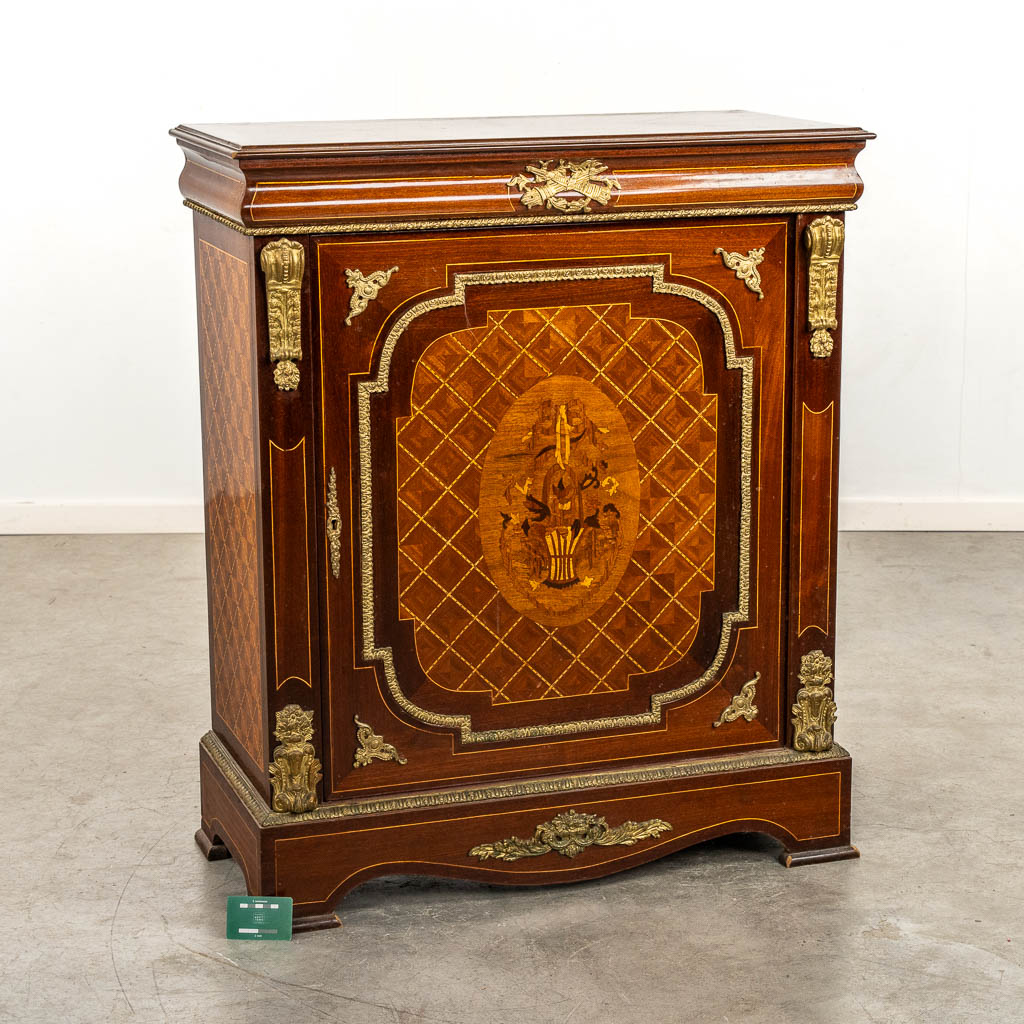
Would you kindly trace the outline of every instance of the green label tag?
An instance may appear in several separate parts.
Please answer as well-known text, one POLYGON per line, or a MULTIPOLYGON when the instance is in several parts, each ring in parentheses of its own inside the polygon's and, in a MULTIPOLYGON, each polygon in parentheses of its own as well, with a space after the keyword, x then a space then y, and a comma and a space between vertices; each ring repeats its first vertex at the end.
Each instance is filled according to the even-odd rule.
POLYGON ((291 940, 292 922, 293 900, 287 897, 266 897, 228 896, 227 901, 227 914, 226 935, 227 939, 254 940, 291 940))

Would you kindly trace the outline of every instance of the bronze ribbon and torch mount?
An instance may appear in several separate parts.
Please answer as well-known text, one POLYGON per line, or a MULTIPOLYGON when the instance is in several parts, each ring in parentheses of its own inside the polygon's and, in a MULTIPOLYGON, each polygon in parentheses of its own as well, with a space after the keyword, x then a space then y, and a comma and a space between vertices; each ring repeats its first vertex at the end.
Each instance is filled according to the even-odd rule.
POLYGON ((272 808, 278 812, 301 813, 315 809, 318 804, 316 787, 321 778, 321 763, 316 757, 311 741, 313 712, 304 710, 297 705, 291 704, 276 713, 276 729, 274 734, 280 744, 274 749, 274 760, 269 769, 273 791, 272 808))
POLYGON ((557 166, 552 169, 550 160, 542 160, 510 178, 507 185, 522 192, 520 200, 527 209, 542 207, 563 212, 590 212, 592 201, 606 207, 612 198, 612 190, 622 190, 619 181, 608 173, 609 168, 599 160, 589 157, 581 162, 560 159, 557 166))

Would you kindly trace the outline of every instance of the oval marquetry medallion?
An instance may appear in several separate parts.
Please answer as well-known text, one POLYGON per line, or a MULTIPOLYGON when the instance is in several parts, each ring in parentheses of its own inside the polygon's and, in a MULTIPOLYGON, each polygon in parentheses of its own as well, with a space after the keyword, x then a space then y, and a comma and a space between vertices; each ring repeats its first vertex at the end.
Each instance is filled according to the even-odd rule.
POLYGON ((503 597, 518 611, 547 626, 569 625, 583 620, 605 601, 623 575, 633 550, 639 522, 639 471, 636 452, 625 421, 610 399, 593 384, 577 376, 551 376, 516 399, 501 420, 486 453, 480 487, 479 523, 482 547, 490 573, 503 597))

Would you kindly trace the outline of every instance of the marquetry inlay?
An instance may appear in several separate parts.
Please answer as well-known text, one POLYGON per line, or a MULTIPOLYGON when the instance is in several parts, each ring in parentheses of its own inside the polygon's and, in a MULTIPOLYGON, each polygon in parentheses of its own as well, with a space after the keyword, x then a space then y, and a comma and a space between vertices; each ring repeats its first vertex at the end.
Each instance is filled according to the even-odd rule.
POLYGON ((569 625, 582 621, 603 604, 621 577, 633 551, 639 526, 639 471, 636 452, 625 421, 610 399, 595 385, 577 376, 555 376, 545 379, 515 400, 499 423, 484 460, 480 494, 479 523, 486 566, 502 597, 520 612, 547 626, 569 625))
POLYGON ((402 615, 414 619, 418 659, 431 681, 447 690, 487 691, 495 704, 629 689, 629 675, 667 668, 687 652, 697 630, 701 593, 714 588, 714 558, 717 398, 704 393, 702 365, 693 336, 673 321, 631 317, 628 304, 491 311, 485 326, 458 331, 433 341, 416 364, 409 415, 398 426, 399 592, 402 615))

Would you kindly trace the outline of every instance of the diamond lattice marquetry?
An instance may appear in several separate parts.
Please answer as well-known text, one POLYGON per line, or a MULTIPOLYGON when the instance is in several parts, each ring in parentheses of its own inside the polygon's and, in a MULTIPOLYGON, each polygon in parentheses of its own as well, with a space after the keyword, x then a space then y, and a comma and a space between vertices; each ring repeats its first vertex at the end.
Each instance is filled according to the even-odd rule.
POLYGON ((714 559, 717 398, 704 393, 700 356, 691 334, 673 321, 631 317, 628 304, 491 311, 485 326, 458 331, 433 341, 415 366, 410 415, 398 421, 397 433, 400 614, 415 621, 417 655, 428 679, 447 690, 488 692, 494 704, 628 690, 630 675, 664 669, 680 659, 692 644, 698 623, 701 593, 714 587, 714 559), (487 448, 511 404, 541 381, 566 374, 590 382, 614 403, 626 424, 635 447, 639 474, 639 526, 629 561, 611 596, 581 622, 548 627, 512 607, 491 577, 481 542, 479 524, 480 482, 487 448))
POLYGON ((246 263, 204 242, 199 247, 199 323, 204 395, 203 409, 206 446, 207 539, 210 587, 211 659, 217 713, 257 765, 265 765, 265 727, 262 718, 260 648, 260 581, 258 562, 260 523, 256 497, 259 487, 255 466, 255 426, 252 404, 252 339, 249 332, 249 280, 246 263))

